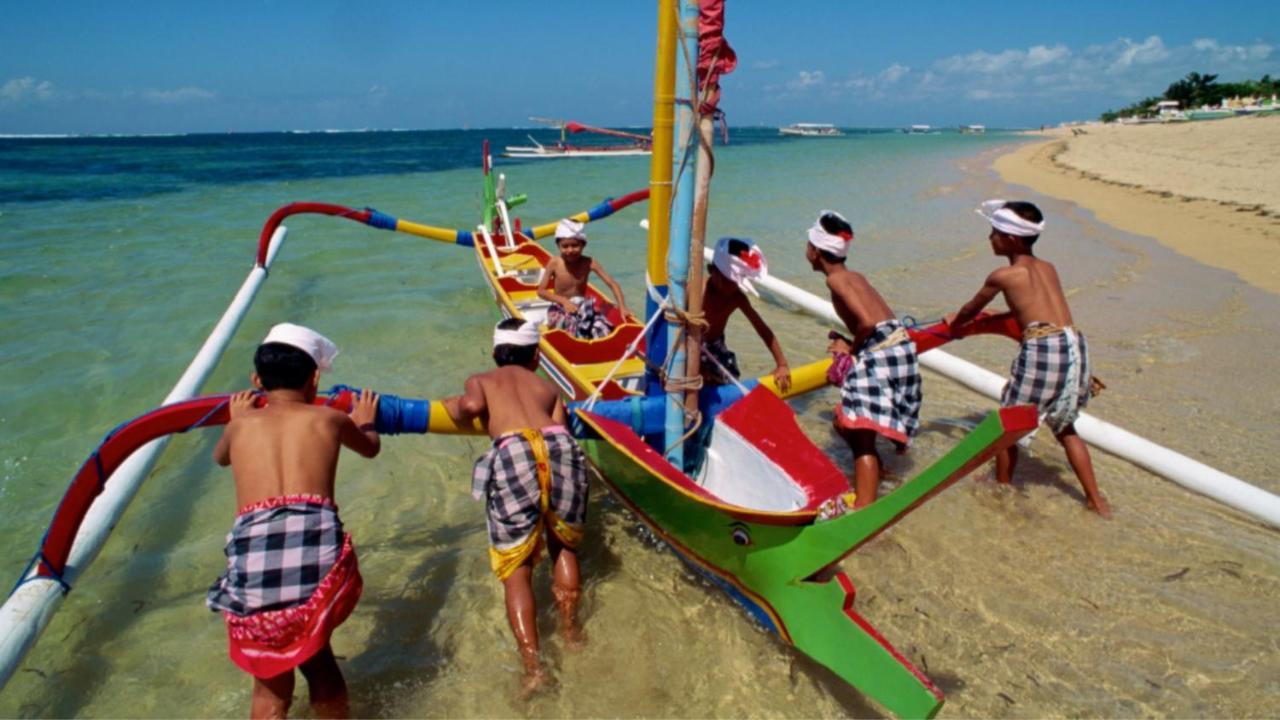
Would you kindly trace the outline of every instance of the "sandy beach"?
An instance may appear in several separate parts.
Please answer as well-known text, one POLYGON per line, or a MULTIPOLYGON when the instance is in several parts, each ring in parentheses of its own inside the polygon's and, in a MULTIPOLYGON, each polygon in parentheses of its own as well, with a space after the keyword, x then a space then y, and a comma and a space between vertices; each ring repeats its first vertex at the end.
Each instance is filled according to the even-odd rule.
POLYGON ((1024 185, 1050 196, 1069 200, 1094 213, 1103 222, 1126 231, 1153 238, 1180 253, 1206 264, 1235 272, 1248 283, 1271 292, 1280 292, 1280 116, 1160 125, 1084 127, 1078 135, 1065 128, 1048 131, 1046 141, 1023 147, 997 160, 994 167, 1007 182, 1024 185))

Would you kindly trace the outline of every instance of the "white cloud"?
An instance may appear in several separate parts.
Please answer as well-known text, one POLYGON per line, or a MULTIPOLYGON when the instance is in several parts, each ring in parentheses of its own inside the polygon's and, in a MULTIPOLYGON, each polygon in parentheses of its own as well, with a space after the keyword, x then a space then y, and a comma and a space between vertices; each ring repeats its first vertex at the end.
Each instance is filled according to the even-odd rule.
POLYGON ((911 68, 897 63, 894 63, 879 73, 879 79, 886 84, 894 84, 910 73, 911 68))
POLYGON ((12 78, 0 87, 0 105, 14 105, 29 102, 41 102, 46 101, 54 97, 55 91, 53 84, 48 81, 37 81, 34 77, 27 76, 19 78, 12 78))
POLYGON ((1135 65, 1150 65, 1167 59, 1170 55, 1161 38, 1154 35, 1149 37, 1141 43, 1135 43, 1127 38, 1122 38, 1120 42, 1123 48, 1108 69, 1112 72, 1120 71, 1135 65))
POLYGON ((143 92, 142 96, 146 101, 157 104, 181 104, 207 101, 216 98, 216 93, 203 88, 192 86, 187 86, 170 90, 148 90, 143 92))
POLYGON ((752 69, 761 70, 766 70, 778 68, 781 64, 779 60, 775 59, 770 59, 766 60, 759 60, 752 63, 752 69))
POLYGON ((1259 42, 1247 46, 1235 45, 1221 45, 1213 38, 1200 38, 1192 42, 1192 49, 1207 59, 1221 63, 1260 61, 1265 60, 1270 57, 1274 49, 1271 45, 1259 42))
POLYGON ((821 70, 809 71, 801 70, 796 77, 788 83, 788 87, 794 90, 801 90, 823 85, 826 83, 825 73, 821 70))

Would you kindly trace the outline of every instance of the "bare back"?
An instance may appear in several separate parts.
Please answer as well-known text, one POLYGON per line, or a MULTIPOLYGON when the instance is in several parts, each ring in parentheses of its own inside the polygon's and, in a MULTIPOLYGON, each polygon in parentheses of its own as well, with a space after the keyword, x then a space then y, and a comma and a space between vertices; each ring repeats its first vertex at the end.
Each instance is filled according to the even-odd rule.
POLYGON ((859 349, 878 323, 897 318, 881 295, 870 284, 861 273, 840 268, 827 275, 827 285, 830 291, 833 305, 837 313, 854 336, 854 347, 859 349))
POLYGON ((314 494, 332 498, 343 425, 354 425, 346 414, 330 408, 293 402, 270 403, 267 407, 247 413, 228 424, 224 433, 224 441, 228 446, 236 486, 238 507, 272 497, 295 494, 314 494))
POLYGON ((1009 308, 1023 328, 1035 322, 1044 322, 1059 326, 1073 325, 1072 316, 1054 266, 1049 262, 1030 255, 1020 255, 1007 267, 996 271, 992 276, 999 275, 997 282, 1009 308))
POLYGON ((462 403, 469 414, 487 413, 487 426, 490 436, 495 438, 507 433, 524 429, 538 429, 566 423, 564 406, 555 387, 549 382, 527 368, 513 365, 509 365, 471 376, 466 382, 462 403))

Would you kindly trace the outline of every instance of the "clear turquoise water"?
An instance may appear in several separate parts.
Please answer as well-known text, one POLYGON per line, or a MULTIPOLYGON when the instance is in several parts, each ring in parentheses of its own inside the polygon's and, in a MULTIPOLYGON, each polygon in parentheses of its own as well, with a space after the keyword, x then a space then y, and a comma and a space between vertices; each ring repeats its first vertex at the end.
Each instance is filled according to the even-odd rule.
MULTIPOLYGON (((275 207, 299 199, 365 206, 431 225, 470 228, 480 211, 479 140, 521 144, 525 131, 496 131, 0 141, 0 355, 4 360, 0 444, 0 577, 18 578, 74 470, 108 429, 155 406, 170 388, 249 271, 260 225, 275 207)), ((947 689, 953 715, 1255 714, 1279 675, 1274 645, 1249 628, 1276 627, 1280 564, 1272 534, 1109 457, 1096 459, 1119 518, 1105 525, 1079 511, 1078 491, 1056 448, 1042 437, 1016 490, 962 483, 846 562, 868 617, 947 689), (1184 565, 1197 569, 1183 582, 1161 580, 1184 565)), ((343 459, 337 496, 360 551, 367 590, 358 611, 335 637, 358 715, 430 716, 825 716, 868 712, 861 700, 758 630, 721 594, 702 585, 601 490, 593 499, 585 613, 592 642, 585 654, 565 656, 548 640, 561 689, 526 706, 510 701, 516 669, 497 586, 487 571, 482 511, 468 499, 469 466, 484 444, 475 438, 392 438, 375 462, 343 459)), ((104 549, 0 699, 0 715, 237 716, 247 705, 248 680, 227 661, 222 625, 202 604, 234 506, 230 475, 209 461, 213 431, 176 438, 104 549)), ((1016 140, 1011 136, 857 134, 837 139, 781 140, 770 130, 746 129, 718 152, 708 236, 745 235, 761 241, 773 273, 815 291, 822 286, 803 261, 803 231, 822 207, 845 212, 859 233, 851 264, 867 273, 899 312, 934 318, 965 301, 993 265, 972 206, 989 195, 1016 192, 987 173, 984 153, 1016 140)), ((344 348, 330 379, 423 398, 456 394, 468 372, 487 366, 492 307, 468 251, 327 218, 299 217, 264 289, 204 391, 221 393, 245 386, 252 349, 272 323, 288 320, 316 327, 344 348)), ((1280 450, 1265 393, 1227 398, 1211 389, 1209 336, 1183 331, 1203 310, 1175 292, 1190 282, 1244 327, 1266 326, 1276 300, 1173 255, 1149 240, 1119 234, 1066 203, 1043 200, 1056 228, 1054 252, 1102 368, 1126 380, 1098 413, 1172 445, 1186 439, 1175 427, 1191 414, 1220 425, 1208 435, 1228 472, 1267 479, 1259 447, 1280 450)), ((647 185, 646 158, 498 163, 512 192, 529 193, 525 223, 543 223, 647 185)), ((926 389, 926 430, 911 458, 890 461, 890 482, 940 454, 989 403, 932 377, 926 389)), ((643 293, 643 206, 589 228, 590 247, 637 304, 643 293)), ((794 365, 821 355, 825 332, 811 320, 766 307, 794 365)), ((829 431, 831 396, 796 402, 805 430, 842 463, 849 459, 829 431)), ((729 336, 749 372, 770 367, 747 325, 733 324, 729 336)), ((992 343, 963 348, 963 353, 999 372, 1013 348, 992 343)))

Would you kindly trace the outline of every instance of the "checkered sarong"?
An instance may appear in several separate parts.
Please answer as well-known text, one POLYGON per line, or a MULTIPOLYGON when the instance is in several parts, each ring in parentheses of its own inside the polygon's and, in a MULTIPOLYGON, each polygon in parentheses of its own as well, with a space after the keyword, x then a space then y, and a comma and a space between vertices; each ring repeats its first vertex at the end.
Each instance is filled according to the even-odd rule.
MULTIPOLYGON (((488 531, 491 544, 501 552, 527 543, 544 522, 542 491, 538 477, 538 457, 533 443, 521 431, 496 437, 491 448, 476 461, 473 470, 473 496, 486 502, 488 531)), ((557 520, 579 530, 585 524, 588 493, 587 463, 581 450, 566 429, 556 426, 540 430, 546 449, 546 458, 541 459, 549 468, 550 492, 545 505, 550 518, 545 518, 553 531, 557 531, 557 520)), ((571 547, 577 544, 573 537, 557 532, 559 539, 571 547)))
POLYGON ((704 342, 702 350, 704 357, 713 358, 715 362, 703 362, 701 366, 704 376, 708 383, 715 385, 731 384, 735 378, 740 378, 741 374, 736 355, 733 351, 728 348, 724 336, 713 340, 704 342))
POLYGON ((331 499, 313 495, 295 495, 270 499, 247 506, 238 515, 228 536, 224 551, 227 558, 227 568, 209 589, 205 603, 212 611, 223 611, 242 617, 257 613, 288 608, 306 603, 338 560, 346 539, 336 506, 331 499))
POLYGON ((614 329, 606 317, 611 306, 592 297, 574 298, 578 305, 578 312, 569 314, 560 304, 552 303, 547 312, 547 325, 553 329, 563 329, 575 337, 585 339, 597 339, 605 337, 614 329))
POLYGON ((1011 367, 1011 376, 1002 393, 1001 405, 1006 407, 1015 405, 1034 404, 1039 410, 1041 421, 1049 426, 1056 435, 1076 420, 1089 399, 1090 379, 1090 367, 1087 343, 1083 335, 1071 327, 1056 329, 1048 323, 1035 322, 1024 328, 1024 339, 1019 353, 1011 367))
POLYGON ((915 343, 908 340, 881 347, 902 325, 896 320, 888 320, 877 324, 856 355, 841 385, 841 404, 836 410, 835 424, 847 430, 873 430, 905 448, 919 429, 919 413, 922 401, 922 382, 915 343))

